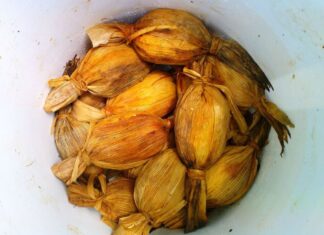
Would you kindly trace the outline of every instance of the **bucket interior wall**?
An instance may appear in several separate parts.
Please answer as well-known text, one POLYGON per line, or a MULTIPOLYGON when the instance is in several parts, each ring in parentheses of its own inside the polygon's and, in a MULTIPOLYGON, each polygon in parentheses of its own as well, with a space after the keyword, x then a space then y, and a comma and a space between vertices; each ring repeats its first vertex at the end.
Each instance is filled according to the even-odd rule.
MULTIPOLYGON (((68 203, 63 184, 53 176, 50 170, 51 165, 59 160, 50 129, 53 116, 45 113, 42 108, 48 89, 46 80, 59 76, 62 72, 66 61, 76 54, 82 55, 89 43, 84 31, 87 27, 96 23, 118 19, 133 19, 150 9, 161 7, 179 8, 187 10, 202 18, 210 28, 237 40, 247 49, 267 75, 275 88, 268 96, 289 114, 296 126, 291 132, 292 138, 287 146, 285 155, 280 158, 280 147, 273 130, 270 135, 270 142, 264 152, 261 167, 256 181, 249 193, 240 201, 229 208, 213 211, 209 216, 208 227, 191 234, 281 235, 324 234, 324 170, 323 145, 324 121, 324 60, 323 1, 310 1, 294 0, 290 1, 226 0, 162 0, 158 1, 132 0, 110 0, 22 1, 14 0, 3 3, 0 9, 0 82, 1 86, 0 99, 1 103, 0 160, 0 234, 68 235, 95 234, 100 235, 109 234, 109 228, 100 221, 99 215, 92 210, 83 208, 77 208, 68 203)), ((182 231, 157 230, 152 233, 158 235, 171 234, 182 234, 182 231)))

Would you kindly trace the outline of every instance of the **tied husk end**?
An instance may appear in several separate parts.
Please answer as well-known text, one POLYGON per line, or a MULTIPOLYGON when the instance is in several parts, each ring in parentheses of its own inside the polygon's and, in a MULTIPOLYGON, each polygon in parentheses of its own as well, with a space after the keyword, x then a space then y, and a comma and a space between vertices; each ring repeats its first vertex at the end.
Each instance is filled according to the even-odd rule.
POLYGON ((186 221, 185 228, 185 233, 191 232, 202 227, 207 223, 206 206, 206 201, 207 197, 206 192, 206 185, 205 172, 200 170, 189 169, 187 174, 186 189, 186 195, 188 204, 187 209, 186 221))
POLYGON ((45 102, 44 106, 44 110, 47 112, 55 112, 62 108, 63 108, 75 101, 79 96, 82 92, 69 78, 69 77, 65 75, 63 77, 59 78, 49 81, 49 86, 53 88, 48 95, 45 102), (66 80, 67 78, 68 77, 68 80, 66 80), (64 79, 64 81, 61 80, 64 79))
POLYGON ((119 221, 117 228, 113 231, 112 235, 147 235, 149 234, 152 227, 150 226, 149 222, 145 216, 141 213, 137 213, 126 217, 120 218, 119 221))
POLYGON ((294 128, 294 125, 287 115, 276 105, 273 103, 268 101, 263 97, 258 105, 258 109, 262 116, 264 116, 266 119, 271 125, 275 130, 277 134, 281 147, 281 156, 283 155, 285 148, 285 143, 288 143, 288 141, 291 136, 290 132, 288 128, 289 127, 294 128))

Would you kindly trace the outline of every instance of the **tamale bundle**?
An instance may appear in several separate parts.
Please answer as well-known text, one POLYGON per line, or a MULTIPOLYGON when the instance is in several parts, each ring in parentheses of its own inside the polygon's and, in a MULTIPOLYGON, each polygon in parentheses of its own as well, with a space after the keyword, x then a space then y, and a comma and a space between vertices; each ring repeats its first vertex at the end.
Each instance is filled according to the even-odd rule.
POLYGON ((226 41, 223 39, 221 45, 225 45, 220 54, 221 59, 214 56, 207 56, 189 66, 193 71, 200 72, 207 67, 212 68, 212 75, 210 76, 210 81, 223 85, 231 92, 234 103, 238 106, 244 108, 255 108, 262 116, 266 118, 276 131, 282 148, 281 155, 284 150, 284 145, 288 140, 290 133, 288 127, 294 127, 288 116, 273 103, 267 100, 265 96, 264 90, 272 87, 270 83, 264 74, 247 53, 247 52, 236 43, 230 40, 226 41))
POLYGON ((54 174, 63 181, 69 184, 75 181, 82 173, 87 165, 92 164, 99 167, 120 170, 129 169, 140 165, 144 163, 153 156, 166 148, 168 141, 168 133, 170 126, 169 120, 164 120, 156 116, 142 114, 136 115, 131 114, 127 115, 117 115, 101 120, 92 127, 88 135, 87 141, 82 151, 79 152, 78 156, 68 159, 69 161, 64 160, 51 167, 54 174))
POLYGON ((176 92, 176 87, 171 76, 165 72, 157 71, 153 71, 144 78, 144 80, 123 92, 117 96, 111 99, 107 103, 106 110, 107 114, 120 114, 128 112, 137 113, 146 113, 156 115, 162 117, 171 112, 174 108, 176 104, 177 99, 176 92))
POLYGON ((135 203, 140 213, 133 214, 127 217, 120 219, 117 229, 113 233, 114 235, 125 234, 139 235, 148 234, 151 228, 157 228, 167 224, 177 226, 179 214, 186 205, 184 188, 186 168, 182 164, 178 158, 176 151, 173 149, 167 149, 148 162, 137 178, 135 183, 134 196, 135 203))
POLYGON ((111 182, 107 183, 104 178, 100 178, 103 175, 99 175, 99 180, 101 185, 100 188, 94 188, 94 177, 90 178, 87 185, 79 184, 74 183, 68 186, 68 196, 70 203, 78 206, 85 207, 94 207, 101 215, 104 222, 113 228, 121 217, 127 216, 137 211, 134 200, 133 196, 134 188, 134 181, 130 179, 120 177, 115 179, 111 182))
POLYGON ((187 190, 186 194, 188 203, 186 227, 185 231, 189 232, 202 226, 207 222, 206 211, 206 192, 205 171, 219 159, 225 147, 226 141, 227 130, 229 126, 230 116, 230 109, 228 103, 223 95, 216 89, 202 83, 194 83, 188 88, 178 104, 175 115, 175 132, 177 148, 180 158, 188 168, 187 186, 187 190))
POLYGON ((124 44, 119 45, 98 47, 90 49, 82 60, 79 67, 75 70, 71 76, 65 75, 59 78, 49 81, 49 85, 52 89, 48 95, 44 107, 45 111, 50 112, 56 111, 66 106, 74 101, 83 93, 87 91, 95 95, 108 98, 116 96, 127 88, 139 82, 149 73, 149 69, 148 65, 141 61, 133 49, 124 44))
POLYGON ((210 168, 208 170, 206 174, 207 190, 207 207, 211 208, 223 206, 231 204, 242 198, 245 193, 246 193, 253 183, 255 179, 258 167, 258 156, 268 137, 270 126, 263 118, 258 125, 252 131, 250 142, 244 146, 227 146, 219 161, 218 161, 210 168))

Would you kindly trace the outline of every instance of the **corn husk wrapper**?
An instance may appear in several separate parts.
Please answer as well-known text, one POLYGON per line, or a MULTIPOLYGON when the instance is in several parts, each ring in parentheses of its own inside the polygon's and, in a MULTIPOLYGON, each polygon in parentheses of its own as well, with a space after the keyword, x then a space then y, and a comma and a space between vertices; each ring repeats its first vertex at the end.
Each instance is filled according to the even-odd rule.
POLYGON ((53 132, 55 140, 55 143, 61 158, 64 159, 74 157, 79 153, 84 146, 90 126, 89 123, 81 122, 77 120, 65 109, 60 112, 55 117, 52 128, 53 128, 53 132))
POLYGON ((190 232, 204 225, 207 221, 206 210, 206 192, 205 171, 219 159, 225 147, 230 118, 230 109, 227 101, 220 91, 203 83, 193 83, 186 91, 179 102, 175 114, 175 131, 177 148, 180 158, 188 168, 187 187, 187 197, 188 205, 185 231, 190 232))
POLYGON ((177 99, 176 94, 176 87, 172 77, 168 74, 164 72, 158 71, 154 71, 147 75, 144 80, 132 87, 123 92, 116 97, 111 99, 107 102, 106 111, 109 114, 120 114, 128 112, 137 113, 146 113, 156 115, 162 117, 171 112, 174 108, 176 104, 177 99))
POLYGON ((71 76, 65 75, 62 77, 49 81, 49 85, 54 88, 50 92, 46 100, 44 107, 45 111, 50 112, 54 112, 76 100, 80 95, 86 91, 98 96, 109 98, 117 95, 129 87, 139 82, 149 73, 149 69, 148 65, 141 61, 133 49, 124 44, 114 46, 107 46, 90 49, 81 62, 79 67, 75 70, 71 76))
POLYGON ((136 205, 140 212, 121 219, 116 230, 113 234, 149 234, 150 228, 158 228, 167 223, 173 225, 178 223, 178 218, 176 218, 180 212, 185 207, 186 203, 184 199, 185 195, 184 188, 186 170, 178 158, 176 151, 173 149, 168 149, 161 153, 146 164, 143 170, 139 175, 136 181, 134 192, 134 197, 136 205))
POLYGON ((165 149, 168 141, 168 134, 170 127, 169 121, 160 118, 156 116, 143 114, 137 115, 130 114, 126 115, 118 115, 109 117, 100 121, 92 127, 84 148, 74 160, 73 164, 70 162, 62 162, 55 164, 52 168, 54 174, 68 184, 74 182, 83 172, 86 166, 91 164, 106 169, 124 170, 139 166, 143 164, 156 154, 165 149), (58 171, 63 168, 64 170, 64 177, 60 177, 61 173, 58 171), (70 177, 66 180, 68 173, 70 177))
POLYGON ((87 93, 83 95, 77 100, 72 104, 72 108, 71 115, 75 118, 80 121, 87 122, 97 121, 106 117, 106 114, 103 108, 104 108, 106 102, 104 98, 95 96, 90 94, 91 93, 87 93))
POLYGON ((263 91, 255 80, 253 80, 246 76, 241 73, 239 73, 225 64, 218 60, 215 60, 214 65, 216 69, 218 74, 217 79, 214 81, 223 85, 229 89, 233 95, 233 101, 239 106, 244 108, 248 108, 252 107, 256 108, 259 113, 268 120, 277 133, 282 149, 281 154, 284 152, 285 142, 287 143, 290 136, 290 132, 288 127, 294 127, 294 125, 289 118, 278 106, 271 102, 266 99, 263 91))
POLYGON ((245 146, 227 146, 220 160, 215 163, 207 172, 206 176, 207 188, 207 207, 211 208, 229 205, 235 202, 244 196, 253 183, 255 179, 258 167, 258 156, 260 153, 261 149, 266 143, 270 129, 270 125, 265 120, 261 120, 257 126, 252 131, 252 135, 250 141, 250 143, 245 146))
POLYGON ((133 180, 120 177, 117 178, 107 184, 103 175, 99 175, 100 189, 94 187, 94 183, 95 177, 90 177, 87 185, 74 183, 68 186, 68 197, 70 202, 75 205, 83 207, 94 207, 101 215, 104 222, 108 224, 112 227, 117 223, 120 217, 128 216, 128 215, 137 212, 133 196, 134 188, 134 182, 133 180))
POLYGON ((131 44, 142 59, 149 62, 157 64, 180 65, 184 65, 194 60, 200 56, 209 52, 212 46, 212 38, 202 21, 190 13, 181 10, 169 9, 156 9, 147 13, 142 17, 133 25, 128 25, 120 23, 100 24, 91 28, 97 35, 93 37, 92 42, 96 46, 104 44, 107 45, 114 42, 122 42, 126 40, 131 44))

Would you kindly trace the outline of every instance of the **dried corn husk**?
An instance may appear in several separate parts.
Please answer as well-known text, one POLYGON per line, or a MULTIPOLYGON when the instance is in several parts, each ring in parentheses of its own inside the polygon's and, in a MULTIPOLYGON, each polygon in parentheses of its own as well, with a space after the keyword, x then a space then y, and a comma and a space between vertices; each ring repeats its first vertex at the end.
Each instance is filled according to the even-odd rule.
POLYGON ((137 113, 146 113, 156 115, 162 117, 171 112, 174 108, 177 100, 175 83, 173 82, 173 78, 168 74, 164 72, 158 71, 154 71, 147 75, 142 82, 139 83, 123 92, 114 98, 110 99, 107 103, 106 110, 107 114, 120 114, 128 112, 137 113))
POLYGON ((75 157, 78 153, 84 146, 89 129, 90 126, 89 123, 77 121, 73 116, 65 109, 61 111, 56 116, 53 123, 53 130, 55 141, 56 146, 61 157, 63 159, 75 157))
POLYGON ((249 146, 230 146, 225 149, 221 159, 213 166, 208 170, 206 175, 207 189, 207 207, 210 208, 228 205, 238 200, 245 194, 252 184, 255 178, 257 170, 258 162, 257 158, 253 155, 254 151, 253 147, 249 146))
POLYGON ((259 124, 252 131, 252 136, 249 144, 245 146, 227 146, 220 160, 215 163, 206 173, 207 191, 207 207, 211 208, 228 205, 233 203, 240 199, 249 189, 254 181, 256 176, 258 165, 258 161, 257 157, 259 154, 261 149, 265 144, 269 134, 270 126, 265 120, 261 120, 259 124))
POLYGON ((219 159, 225 147, 227 132, 229 126, 230 116, 230 109, 228 103, 222 93, 215 88, 202 83, 193 83, 186 91, 178 104, 175 115, 175 128, 176 142, 179 155, 182 160, 188 168, 187 189, 187 197, 188 205, 186 225, 185 231, 189 232, 202 226, 207 221, 206 212, 206 195, 205 170, 207 169, 219 159))
POLYGON ((254 81, 262 88, 268 90, 273 89, 272 85, 264 73, 249 54, 240 44, 235 41, 230 39, 225 39, 217 36, 213 38, 213 42, 216 46, 213 53, 220 62, 224 64, 227 68, 231 69, 244 76, 254 81))
POLYGON ((284 146, 290 136, 290 133, 288 127, 294 127, 294 124, 290 120, 288 116, 273 103, 266 99, 262 88, 258 84, 257 82, 231 68, 219 60, 215 60, 214 63, 215 68, 218 74, 217 78, 215 82, 222 84, 230 90, 233 95, 233 100, 237 105, 241 107, 248 108, 253 107, 257 109, 260 114, 268 120, 268 121, 274 128, 277 133, 282 149, 281 154, 284 152, 284 146))
POLYGON ((148 162, 137 178, 134 191, 134 197, 136 205, 140 212, 121 219, 116 230, 113 234, 148 234, 151 228, 157 228, 166 224, 174 225, 178 223, 176 216, 178 216, 181 210, 185 207, 186 203, 184 199, 185 195, 184 191, 185 175, 185 168, 180 161, 175 150, 169 148, 148 162), (172 218, 174 218, 174 223, 172 222, 172 218))
POLYGON ((189 13, 181 10, 169 9, 156 9, 147 13, 142 17, 133 25, 128 25, 119 23, 101 24, 94 27, 96 36, 92 41, 94 45, 107 45, 114 42, 122 42, 126 40, 131 43, 134 48, 141 58, 146 61, 157 64, 184 65, 202 55, 208 53, 212 45, 212 38, 208 31, 201 20, 189 13))
POLYGON ((101 215, 104 221, 112 227, 117 223, 120 217, 128 216, 130 214, 134 213, 138 210, 135 205, 133 197, 134 187, 134 182, 133 180, 120 177, 115 179, 111 182, 107 183, 104 176, 100 174, 99 178, 100 184, 100 189, 94 187, 95 176, 89 178, 88 184, 77 184, 75 183, 68 186, 68 197, 70 202, 75 205, 83 207, 92 207, 96 208, 101 215))
POLYGON ((80 65, 71 76, 64 75, 63 77, 49 81, 49 85, 54 88, 50 92, 46 100, 44 107, 45 111, 50 112, 54 112, 76 100, 80 95, 86 91, 96 95, 108 98, 113 97, 117 95, 129 87, 139 82, 149 73, 149 69, 148 65, 141 61, 133 49, 123 44, 115 46, 107 46, 90 49, 82 61, 80 65))
POLYGON ((86 165, 92 164, 101 168, 121 170, 128 169, 141 165, 153 156, 161 151, 167 146, 168 138, 168 133, 170 126, 169 121, 160 118, 156 116, 143 114, 135 115, 129 114, 124 116, 119 115, 109 117, 100 121, 94 125, 83 150, 78 155, 75 160, 71 171, 71 163, 61 162, 54 165, 52 169, 55 175, 68 184, 72 183, 81 175, 86 165), (57 172, 62 168, 65 169, 64 177, 59 177, 61 173, 57 172), (65 177, 69 173, 70 178, 67 181, 65 177))
POLYGON ((132 41, 132 45, 143 60, 158 64, 165 64, 184 65, 198 57, 208 52, 211 46, 212 38, 202 21, 196 17, 189 13, 181 10, 169 9, 156 9, 147 13, 136 22, 134 26, 134 33, 128 37, 128 40, 132 41))
POLYGON ((104 109, 103 109, 105 105, 105 100, 104 98, 95 96, 90 94, 91 93, 86 93, 73 103, 72 108, 71 115, 77 119, 77 120, 85 122, 97 121, 106 117, 106 115, 104 109))
POLYGON ((97 203, 96 208, 101 214, 106 221, 109 220, 113 222, 113 223, 117 223, 119 218, 123 217, 136 212, 137 210, 134 200, 133 196, 134 188, 134 181, 130 179, 124 178, 117 178, 107 184, 107 191, 105 195, 99 203, 97 203))

